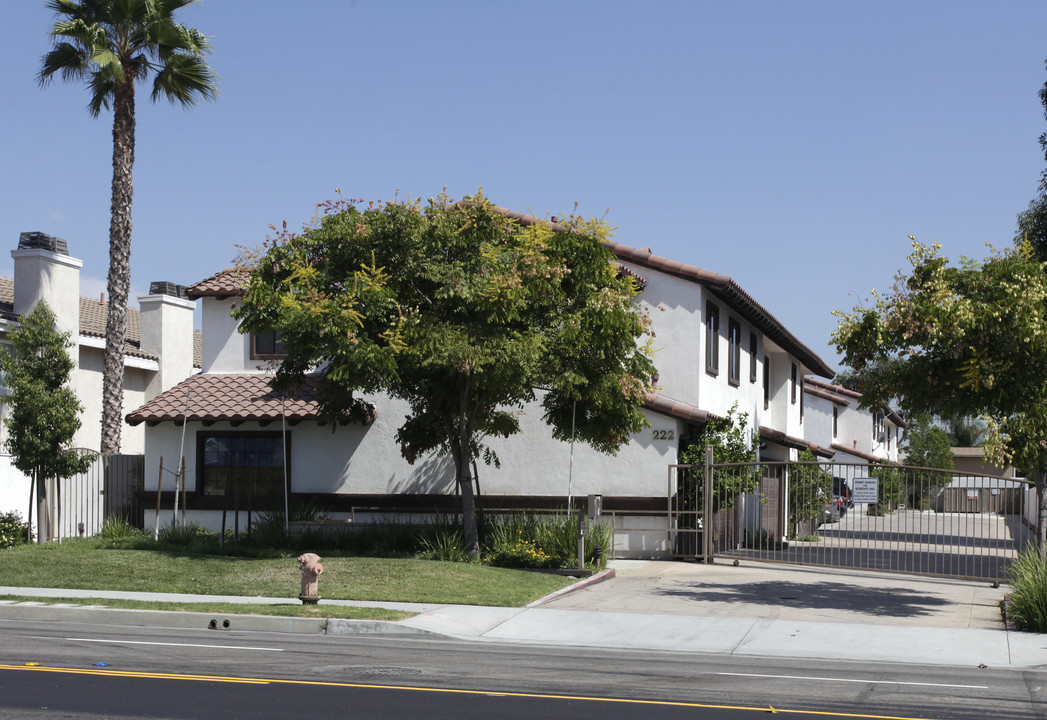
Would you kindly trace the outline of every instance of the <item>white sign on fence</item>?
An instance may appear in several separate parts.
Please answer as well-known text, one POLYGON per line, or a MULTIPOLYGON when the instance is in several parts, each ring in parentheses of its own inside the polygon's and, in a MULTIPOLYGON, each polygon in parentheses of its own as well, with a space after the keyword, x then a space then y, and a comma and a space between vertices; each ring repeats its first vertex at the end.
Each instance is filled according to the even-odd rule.
POLYGON ((873 477, 865 478, 854 478, 852 482, 853 486, 852 493, 852 502, 859 504, 874 504, 878 502, 878 479, 873 477))

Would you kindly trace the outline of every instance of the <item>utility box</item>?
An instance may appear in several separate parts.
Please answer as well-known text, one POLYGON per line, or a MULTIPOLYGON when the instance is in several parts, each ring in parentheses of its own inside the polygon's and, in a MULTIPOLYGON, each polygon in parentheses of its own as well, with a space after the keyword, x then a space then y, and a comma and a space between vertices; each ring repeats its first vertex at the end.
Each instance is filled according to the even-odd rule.
POLYGON ((587 513, 589 518, 594 520, 600 517, 602 510, 602 495, 598 494, 588 494, 587 513))

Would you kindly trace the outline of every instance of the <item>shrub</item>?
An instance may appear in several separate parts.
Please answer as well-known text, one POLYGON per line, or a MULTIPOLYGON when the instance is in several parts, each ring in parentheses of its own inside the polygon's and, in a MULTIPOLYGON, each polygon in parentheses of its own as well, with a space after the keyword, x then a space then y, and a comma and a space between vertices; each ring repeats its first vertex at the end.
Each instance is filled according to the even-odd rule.
POLYGON ((430 560, 459 562, 471 560, 466 552, 463 534, 459 529, 444 527, 438 527, 421 537, 419 542, 421 546, 419 553, 420 558, 430 560))
POLYGON ((1041 557, 1037 548, 1031 545, 1025 548, 1011 566, 1009 572, 1010 580, 1013 590, 1009 597, 1007 608, 1009 616, 1018 628, 1043 633, 1047 632, 1047 562, 1041 557))
POLYGON ((499 543, 484 559, 485 564, 498 567, 513 568, 558 568, 563 564, 560 558, 546 554, 541 548, 531 541, 520 538, 514 543, 499 543))
MULTIPOLYGON (((578 518, 576 513, 562 511, 551 514, 517 513, 490 523, 485 545, 489 549, 484 561, 492 565, 499 565, 497 558, 506 557, 508 562, 513 562, 515 549, 519 543, 524 543, 552 560, 556 560, 556 564, 542 565, 533 565, 529 567, 571 567, 577 564, 578 518)), ((590 521, 585 540, 586 564, 595 565, 595 547, 600 546, 605 558, 610 550, 612 539, 610 525, 590 521)), ((530 558, 525 547, 519 551, 530 558)), ((519 565, 501 565, 507 567, 526 567, 519 565)))
POLYGON ((102 526, 97 534, 98 537, 106 539, 118 539, 132 537, 142 534, 142 531, 132 526, 125 515, 117 514, 106 518, 102 526))
POLYGON ((162 543, 179 546, 188 546, 193 544, 208 533, 197 523, 190 523, 184 526, 177 524, 169 524, 160 529, 158 540, 162 543))
POLYGON ((29 529, 27 524, 22 521, 20 513, 16 511, 12 511, 6 513, 0 514, 0 549, 11 547, 18 544, 22 544, 27 542, 29 529))

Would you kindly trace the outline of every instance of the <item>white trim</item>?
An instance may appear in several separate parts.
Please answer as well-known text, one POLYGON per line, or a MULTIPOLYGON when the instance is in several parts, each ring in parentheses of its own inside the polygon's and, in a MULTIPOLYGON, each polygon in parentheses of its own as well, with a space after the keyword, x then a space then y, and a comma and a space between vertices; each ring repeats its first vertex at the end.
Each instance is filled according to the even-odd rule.
MULTIPOLYGON (((159 365, 158 361, 135 357, 136 356, 124 355, 124 367, 129 367, 146 370, 155 371, 159 371, 159 365)), ((79 335, 79 345, 82 347, 88 347, 105 350, 105 339, 90 335, 79 335)))

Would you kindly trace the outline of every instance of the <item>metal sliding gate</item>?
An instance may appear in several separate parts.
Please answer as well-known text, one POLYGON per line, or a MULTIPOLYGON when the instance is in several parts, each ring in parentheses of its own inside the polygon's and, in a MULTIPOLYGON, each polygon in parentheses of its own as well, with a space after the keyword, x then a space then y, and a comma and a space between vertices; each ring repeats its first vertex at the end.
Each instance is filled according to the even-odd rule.
POLYGON ((952 471, 888 465, 803 462, 767 462, 755 464, 669 466, 669 541, 674 557, 699 559, 730 558, 997 581, 1005 579, 1011 562, 1025 545, 1035 541, 1035 533, 1024 520, 1026 504, 1033 502, 1029 483, 1021 479, 959 474, 952 471))

